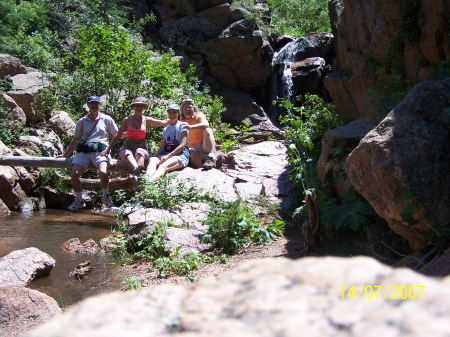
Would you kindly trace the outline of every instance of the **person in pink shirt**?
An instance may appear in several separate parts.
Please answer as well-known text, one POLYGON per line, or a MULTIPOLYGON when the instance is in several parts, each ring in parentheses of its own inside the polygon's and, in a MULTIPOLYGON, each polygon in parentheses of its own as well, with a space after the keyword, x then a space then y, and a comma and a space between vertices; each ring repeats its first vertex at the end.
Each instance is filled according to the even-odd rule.
POLYGON ((132 176, 135 185, 137 185, 137 179, 144 167, 144 163, 148 160, 150 156, 146 144, 146 130, 147 126, 165 126, 169 124, 169 119, 163 120, 158 120, 144 115, 144 110, 148 108, 145 97, 137 97, 132 101, 131 106, 134 112, 131 116, 124 118, 118 132, 112 140, 110 144, 102 153, 102 155, 106 155, 110 153, 111 148, 125 135, 126 139, 119 151, 119 156, 122 161, 126 162, 129 167, 133 171, 132 176))

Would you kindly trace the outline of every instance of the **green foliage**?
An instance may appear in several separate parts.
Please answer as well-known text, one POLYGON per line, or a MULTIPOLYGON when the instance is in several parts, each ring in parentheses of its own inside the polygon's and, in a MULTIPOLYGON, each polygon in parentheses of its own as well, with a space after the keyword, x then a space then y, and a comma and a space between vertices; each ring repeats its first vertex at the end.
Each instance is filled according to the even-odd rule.
POLYGON ((172 274, 179 275, 188 275, 189 280, 194 280, 194 276, 193 272, 198 269, 198 267, 207 263, 211 263, 217 261, 223 261, 223 256, 217 257, 211 257, 205 254, 197 252, 189 252, 180 257, 180 251, 183 247, 178 245, 177 249, 168 256, 163 256, 158 258, 153 261, 153 268, 158 271, 158 277, 165 278, 172 274))
POLYGON ((203 222, 209 226, 207 233, 202 238, 202 242, 208 243, 212 242, 215 249, 226 254, 234 253, 240 249, 247 246, 251 243, 269 243, 273 241, 283 233, 284 227, 284 222, 275 221, 270 225, 266 227, 256 218, 251 208, 240 199, 232 202, 222 202, 209 212, 207 219, 203 222))
POLYGON ((167 174, 153 183, 146 179, 142 179, 140 185, 140 191, 130 201, 131 204, 139 203, 146 208, 156 208, 161 209, 168 208, 186 203, 203 201, 207 200, 208 196, 203 195, 191 180, 187 179, 179 179, 176 174, 167 174))
POLYGON ((270 30, 279 35, 305 36, 310 32, 331 32, 330 21, 328 15, 328 0, 266 0, 271 10, 271 22, 274 27, 270 30))
POLYGON ((432 67, 431 68, 430 73, 429 80, 442 80, 446 78, 450 77, 450 56, 446 59, 448 60, 441 61, 437 64, 432 67))
POLYGON ((293 190, 302 195, 308 190, 315 189, 318 185, 316 170, 316 163, 320 155, 323 135, 330 129, 337 127, 340 123, 334 105, 325 103, 319 96, 306 95, 302 106, 296 107, 291 103, 285 100, 279 100, 279 104, 289 112, 280 118, 280 122, 284 126, 286 133, 286 138, 290 144, 288 147, 288 159, 291 166, 290 177, 293 183, 293 190))
POLYGON ((140 289, 142 286, 142 278, 135 276, 125 276, 123 282, 121 282, 127 286, 127 289, 132 290, 140 289))
POLYGON ((16 49, 16 43, 20 40, 15 38, 18 36, 26 36, 42 29, 47 29, 49 24, 49 10, 44 0, 30 1, 21 0, 17 1, 13 0, 2 0, 0 3, 0 52, 5 53, 13 53, 16 49))
POLYGON ((368 89, 369 99, 372 101, 371 112, 380 119, 384 118, 394 107, 402 101, 409 91, 411 87, 409 80, 405 79, 403 75, 399 73, 394 73, 390 74, 386 67, 381 66, 377 68, 375 73, 377 77, 377 87, 368 89))
MULTIPOLYGON (((10 145, 14 145, 20 135, 20 131, 13 128, 15 121, 13 121, 6 119, 0 119, 0 141, 2 141, 5 145, 9 146, 10 145)), ((7 112, 2 108, 0 106, 0 115, 3 115, 7 112)))
POLYGON ((70 175, 69 171, 68 169, 42 168, 40 170, 42 174, 41 177, 41 186, 48 186, 54 189, 59 193, 64 193, 68 192, 73 189, 70 185, 66 184, 64 180, 58 176, 57 172, 61 175, 70 175))
POLYGON ((329 199, 325 202, 319 203, 319 208, 321 211, 321 223, 333 227, 337 230, 342 227, 346 227, 351 230, 356 231, 358 228, 366 223, 369 216, 376 215, 370 204, 361 196, 358 193, 356 198, 342 205, 338 205, 337 199, 329 199))
POLYGON ((270 25, 264 18, 264 9, 261 8, 261 2, 256 6, 256 1, 250 0, 236 0, 232 2, 232 8, 242 7, 248 11, 244 18, 255 24, 268 33, 273 33, 280 35, 304 36, 311 32, 327 32, 331 31, 330 21, 328 15, 328 0, 269 0, 265 1, 265 5, 269 8, 271 14, 270 25))

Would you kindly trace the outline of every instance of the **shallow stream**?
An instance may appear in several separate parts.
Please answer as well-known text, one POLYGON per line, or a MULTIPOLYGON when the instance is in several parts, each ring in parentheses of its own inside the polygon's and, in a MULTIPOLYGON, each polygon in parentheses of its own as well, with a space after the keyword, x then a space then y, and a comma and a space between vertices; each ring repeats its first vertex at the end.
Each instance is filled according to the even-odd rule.
POLYGON ((100 213, 89 210, 81 210, 74 213, 68 211, 47 209, 36 212, 22 213, 15 213, 5 216, 0 216, 0 258, 15 250, 31 247, 35 247, 48 254, 56 260, 55 266, 49 275, 35 280, 28 285, 29 288, 38 290, 54 298, 61 307, 69 306, 78 302, 85 298, 101 293, 118 290, 122 287, 123 277, 119 274, 120 264, 116 258, 108 254, 70 254, 59 251, 58 247, 66 241, 72 238, 78 238, 82 243, 89 239, 93 239, 98 244, 101 239, 108 236, 116 225, 116 214, 110 213, 100 213), (66 277, 79 263, 91 260, 92 271, 80 280, 66 277))

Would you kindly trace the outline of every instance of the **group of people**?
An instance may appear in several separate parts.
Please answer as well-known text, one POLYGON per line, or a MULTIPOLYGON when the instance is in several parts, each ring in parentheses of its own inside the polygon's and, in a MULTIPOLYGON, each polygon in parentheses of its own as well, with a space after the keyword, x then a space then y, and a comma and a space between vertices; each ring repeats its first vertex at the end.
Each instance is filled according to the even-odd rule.
POLYGON ((119 152, 120 159, 126 163, 132 171, 132 179, 137 185, 139 176, 145 171, 144 175, 149 181, 154 181, 168 172, 183 168, 189 165, 195 168, 211 169, 215 163, 215 139, 206 117, 194 104, 193 100, 187 99, 182 102, 181 107, 174 103, 167 107, 168 119, 160 120, 144 115, 144 111, 148 108, 145 97, 137 97, 131 103, 133 114, 123 119, 119 129, 111 117, 100 112, 102 103, 99 96, 89 96, 87 100, 88 113, 77 122, 74 136, 66 150, 60 157, 70 157, 75 149, 77 153, 72 161, 72 167, 71 178, 75 199, 68 209, 74 211, 86 207, 82 196, 81 175, 91 163, 98 169, 104 204, 109 208, 114 206, 109 193, 109 187, 108 166, 111 159, 110 152, 121 138, 126 138, 119 152), (150 156, 146 143, 146 131, 148 126, 164 126, 160 147, 154 155, 150 156), (144 165, 148 161, 146 171, 144 165), (109 136, 113 137, 110 143, 109 136))

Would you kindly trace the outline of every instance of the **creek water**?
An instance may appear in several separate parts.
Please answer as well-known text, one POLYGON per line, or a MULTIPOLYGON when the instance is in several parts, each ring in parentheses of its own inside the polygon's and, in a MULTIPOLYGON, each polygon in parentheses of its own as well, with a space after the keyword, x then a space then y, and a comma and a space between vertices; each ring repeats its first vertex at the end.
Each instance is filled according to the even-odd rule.
POLYGON ((72 238, 78 238, 82 243, 89 239, 93 239, 98 244, 101 239, 111 234, 112 230, 116 225, 116 214, 103 212, 96 212, 89 210, 81 210, 75 213, 59 210, 45 209, 37 212, 15 213, 10 215, 0 216, 0 258, 15 250, 31 247, 35 247, 51 256, 56 262, 55 266, 49 275, 32 281, 27 287, 37 290, 54 298, 62 308, 76 303, 85 298, 101 293, 118 290, 122 287, 123 278, 120 273, 120 261, 110 254, 82 254, 78 253, 72 254, 62 252, 57 249, 64 242, 72 238), (78 264, 87 261, 91 261, 92 270, 81 280, 66 277, 78 264))

